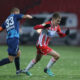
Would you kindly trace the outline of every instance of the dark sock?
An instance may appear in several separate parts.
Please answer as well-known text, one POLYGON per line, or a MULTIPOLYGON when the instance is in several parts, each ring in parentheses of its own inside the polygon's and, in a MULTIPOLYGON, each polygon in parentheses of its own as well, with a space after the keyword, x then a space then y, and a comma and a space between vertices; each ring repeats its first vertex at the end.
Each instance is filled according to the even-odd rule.
POLYGON ((20 70, 20 58, 18 57, 17 58, 16 57, 14 61, 15 63, 16 71, 20 70))
POLYGON ((10 60, 7 58, 3 59, 0 61, 0 66, 10 63, 10 60))

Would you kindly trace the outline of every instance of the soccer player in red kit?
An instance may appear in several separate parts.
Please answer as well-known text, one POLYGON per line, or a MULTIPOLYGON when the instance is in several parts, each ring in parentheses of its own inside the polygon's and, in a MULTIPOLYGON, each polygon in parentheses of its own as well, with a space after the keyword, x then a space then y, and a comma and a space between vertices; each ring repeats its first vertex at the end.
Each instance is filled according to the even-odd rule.
POLYGON ((43 55, 48 55, 52 56, 52 57, 47 65, 44 69, 44 72, 51 76, 54 76, 53 72, 50 70, 51 66, 58 60, 60 56, 59 53, 49 47, 48 48, 49 41, 50 43, 51 38, 56 37, 54 36, 64 37, 68 35, 69 35, 69 29, 66 30, 65 33, 61 32, 60 26, 59 26, 61 19, 60 15, 58 14, 60 13, 54 13, 52 17, 52 20, 48 22, 38 25, 37 24, 34 28, 35 30, 39 29, 43 29, 42 30, 40 34, 39 38, 36 45, 37 51, 37 55, 35 59, 31 60, 31 61, 23 72, 30 76, 31 74, 32 73, 28 72, 30 68, 32 68, 39 60, 40 62, 40 58, 41 59, 43 55))

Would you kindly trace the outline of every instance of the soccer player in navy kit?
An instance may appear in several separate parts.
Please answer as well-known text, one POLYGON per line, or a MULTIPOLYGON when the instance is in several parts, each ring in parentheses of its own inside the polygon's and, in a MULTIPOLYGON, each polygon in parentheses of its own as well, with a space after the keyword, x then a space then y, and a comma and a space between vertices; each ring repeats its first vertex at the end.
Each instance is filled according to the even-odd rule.
POLYGON ((5 59, 0 60, 0 66, 11 63, 11 61, 12 63, 14 59, 16 70, 16 74, 19 74, 21 72, 20 67, 20 61, 19 63, 20 56, 19 43, 19 21, 24 18, 32 19, 33 17, 31 15, 25 14, 27 15, 20 14, 20 10, 17 8, 13 8, 11 11, 11 13, 8 17, 0 27, 0 32, 4 30, 5 28, 7 32, 7 38, 8 52, 8 56, 9 54, 8 58, 3 58, 5 59))

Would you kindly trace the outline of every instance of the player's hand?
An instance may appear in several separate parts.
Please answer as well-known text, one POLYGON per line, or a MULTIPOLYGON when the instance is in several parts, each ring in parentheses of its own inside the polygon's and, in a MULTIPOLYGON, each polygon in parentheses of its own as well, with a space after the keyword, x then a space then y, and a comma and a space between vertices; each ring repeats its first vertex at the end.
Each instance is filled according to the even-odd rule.
POLYGON ((47 24, 43 27, 47 28, 51 26, 50 24, 47 24))
POLYGON ((66 35, 69 35, 70 33, 70 29, 68 28, 65 32, 66 35))

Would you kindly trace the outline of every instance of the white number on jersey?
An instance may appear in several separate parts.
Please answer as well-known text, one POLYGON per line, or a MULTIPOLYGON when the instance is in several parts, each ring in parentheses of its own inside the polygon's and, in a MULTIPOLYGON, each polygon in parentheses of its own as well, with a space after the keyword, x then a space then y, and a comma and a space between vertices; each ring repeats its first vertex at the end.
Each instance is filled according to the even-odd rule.
POLYGON ((13 17, 11 17, 7 19, 6 22, 7 23, 6 28, 7 28, 11 27, 14 23, 13 17))

